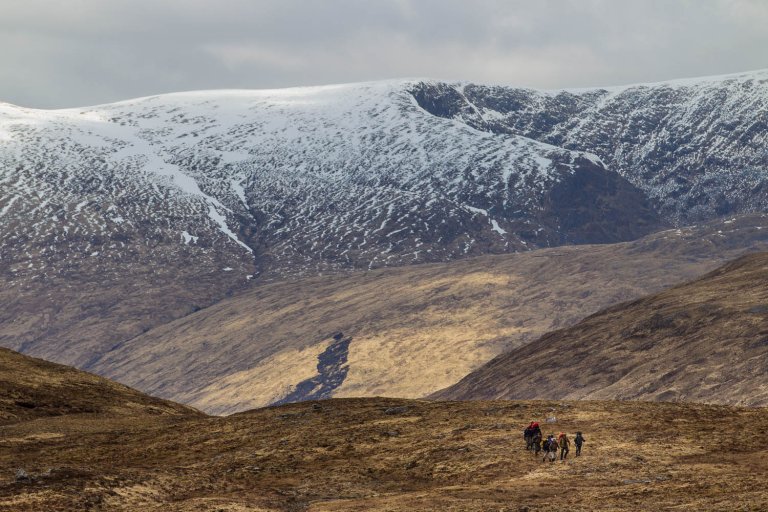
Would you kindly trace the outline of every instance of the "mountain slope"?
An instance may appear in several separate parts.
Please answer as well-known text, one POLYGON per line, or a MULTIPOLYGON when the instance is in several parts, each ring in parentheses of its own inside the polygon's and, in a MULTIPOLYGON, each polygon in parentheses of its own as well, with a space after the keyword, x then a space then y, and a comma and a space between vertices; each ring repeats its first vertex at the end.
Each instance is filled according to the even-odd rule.
POLYGON ((0 345, 86 368, 110 350, 152 329, 236 294, 262 280, 429 262, 579 243, 603 243, 634 239, 672 223, 727 213, 765 210, 765 71, 733 76, 583 91, 536 91, 419 79, 273 91, 218 91, 164 95, 81 109, 38 111, 0 103, 0 301, 0 345))
POLYGON ((478 129, 494 133, 518 134, 561 147, 591 152, 599 156, 605 164, 647 193, 668 221, 682 225, 729 214, 763 211, 768 207, 768 155, 765 150, 768 143, 768 69, 738 74, 617 87, 548 91, 470 84, 439 84, 424 82, 413 89, 418 103, 435 115, 456 120, 478 129))
POLYGON ((77 414, 94 416, 132 417, 150 415, 199 416, 198 412, 190 408, 160 399, 153 398, 120 384, 68 367, 33 358, 5 349, 0 348, 0 425, 40 418, 77 414))
POLYGON ((321 271, 439 261, 480 254, 511 252, 567 243, 600 243, 637 238, 661 225, 640 191, 588 154, 566 150, 514 135, 495 135, 431 115, 418 106, 408 89, 413 82, 403 81, 269 91, 227 91, 171 94, 82 109, 40 111, 0 104, 0 266, 8 307, 2 322, 0 344, 82 367, 104 351, 153 327, 210 304, 247 286, 251 278, 312 274, 321 271), (66 319, 79 319, 76 330, 66 319))
POLYGON ((420 397, 452 384, 497 355, 531 341, 553 329, 565 327, 606 306, 644 295, 698 276, 741 254, 745 247, 768 250, 768 228, 763 229, 766 217, 754 216, 651 235, 635 242, 611 245, 566 247, 509 255, 481 257, 442 264, 423 265, 265 284, 144 334, 113 348, 92 364, 90 369, 158 396, 174 399, 213 413, 227 413, 281 401, 346 396, 391 396, 420 397))
POLYGON ((505 398, 631 399, 636 400, 693 401, 764 406, 768 403, 768 385, 764 379, 768 368, 768 252, 743 257, 697 280, 642 299, 612 307, 589 317, 573 327, 553 332, 526 346, 502 355, 435 396, 454 399, 505 398))
MULTIPOLYGON (((408 81, 263 91, 183 92, 84 109, 35 111, 5 105, 0 109, 0 130, 3 132, 3 222, 11 225, 14 240, 30 231, 53 246, 56 233, 82 230, 101 236, 104 240, 85 240, 83 250, 97 252, 103 260, 123 251, 119 233, 202 247, 223 245, 236 254, 253 253, 257 263, 276 265, 284 272, 297 273, 302 265, 374 267, 386 264, 440 261, 466 254, 523 249, 528 243, 520 234, 539 232, 533 246, 618 241, 637 237, 658 225, 640 193, 588 153, 572 152, 515 135, 495 135, 431 115, 415 104, 408 81), (572 196, 591 198, 600 208, 571 203, 572 196)), ((28 271, 13 265, 12 273, 28 271)))

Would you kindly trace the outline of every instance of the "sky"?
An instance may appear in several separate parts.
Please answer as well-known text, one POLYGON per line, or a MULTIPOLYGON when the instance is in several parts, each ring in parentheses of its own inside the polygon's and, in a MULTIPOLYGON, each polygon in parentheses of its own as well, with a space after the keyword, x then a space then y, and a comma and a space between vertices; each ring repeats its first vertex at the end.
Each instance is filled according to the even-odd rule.
POLYGON ((739 72, 768 67, 768 0, 223 0, 0 0, 0 101, 36 108, 60 108, 91 105, 166 92, 208 89, 269 88, 419 77, 541 88, 565 88, 614 85, 739 72))

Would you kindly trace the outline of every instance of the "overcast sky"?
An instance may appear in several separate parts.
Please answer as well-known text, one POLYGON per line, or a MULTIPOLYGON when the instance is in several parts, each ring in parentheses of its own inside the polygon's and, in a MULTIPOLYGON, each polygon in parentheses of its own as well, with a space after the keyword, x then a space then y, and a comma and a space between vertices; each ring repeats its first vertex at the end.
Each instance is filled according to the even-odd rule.
POLYGON ((549 88, 613 85, 768 68, 768 0, 202 0, 0 0, 0 101, 40 108, 83 106, 165 92, 218 88, 266 88, 361 81, 401 77, 428 77, 549 88))

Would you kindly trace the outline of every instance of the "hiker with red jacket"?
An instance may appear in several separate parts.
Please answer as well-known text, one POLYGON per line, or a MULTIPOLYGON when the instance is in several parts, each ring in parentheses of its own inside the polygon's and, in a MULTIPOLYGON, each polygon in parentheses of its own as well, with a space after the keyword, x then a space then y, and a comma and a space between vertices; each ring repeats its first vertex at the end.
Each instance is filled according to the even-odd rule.
POLYGON ((533 428, 534 422, 531 422, 524 430, 523 435, 524 433, 524 438, 526 445, 526 449, 528 450, 532 450, 533 428))
POLYGON ((524 430, 524 437, 526 444, 526 450, 534 450, 536 442, 535 439, 541 439, 541 431, 538 422, 532 421, 524 430))

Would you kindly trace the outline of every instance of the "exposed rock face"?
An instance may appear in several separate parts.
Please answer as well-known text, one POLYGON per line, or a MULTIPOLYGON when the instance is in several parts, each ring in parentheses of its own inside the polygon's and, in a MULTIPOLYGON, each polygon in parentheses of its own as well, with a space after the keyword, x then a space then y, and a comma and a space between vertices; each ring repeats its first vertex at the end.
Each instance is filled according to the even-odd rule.
POLYGON ((524 347, 503 354, 435 396, 444 399, 520 398, 623 399, 669 401, 694 401, 761 406, 768 404, 768 386, 764 380, 768 368, 768 252, 742 257, 698 280, 649 297, 618 305, 591 316, 572 327, 550 333, 524 347))
POLYGON ((768 70, 726 76, 681 80, 651 84, 577 90, 547 91, 470 84, 420 83, 412 89, 418 104, 435 115, 459 121, 479 130, 495 133, 521 135, 562 147, 595 153, 610 169, 618 172, 649 195, 667 220, 679 224, 695 222, 726 214, 765 211, 768 199, 768 70))

